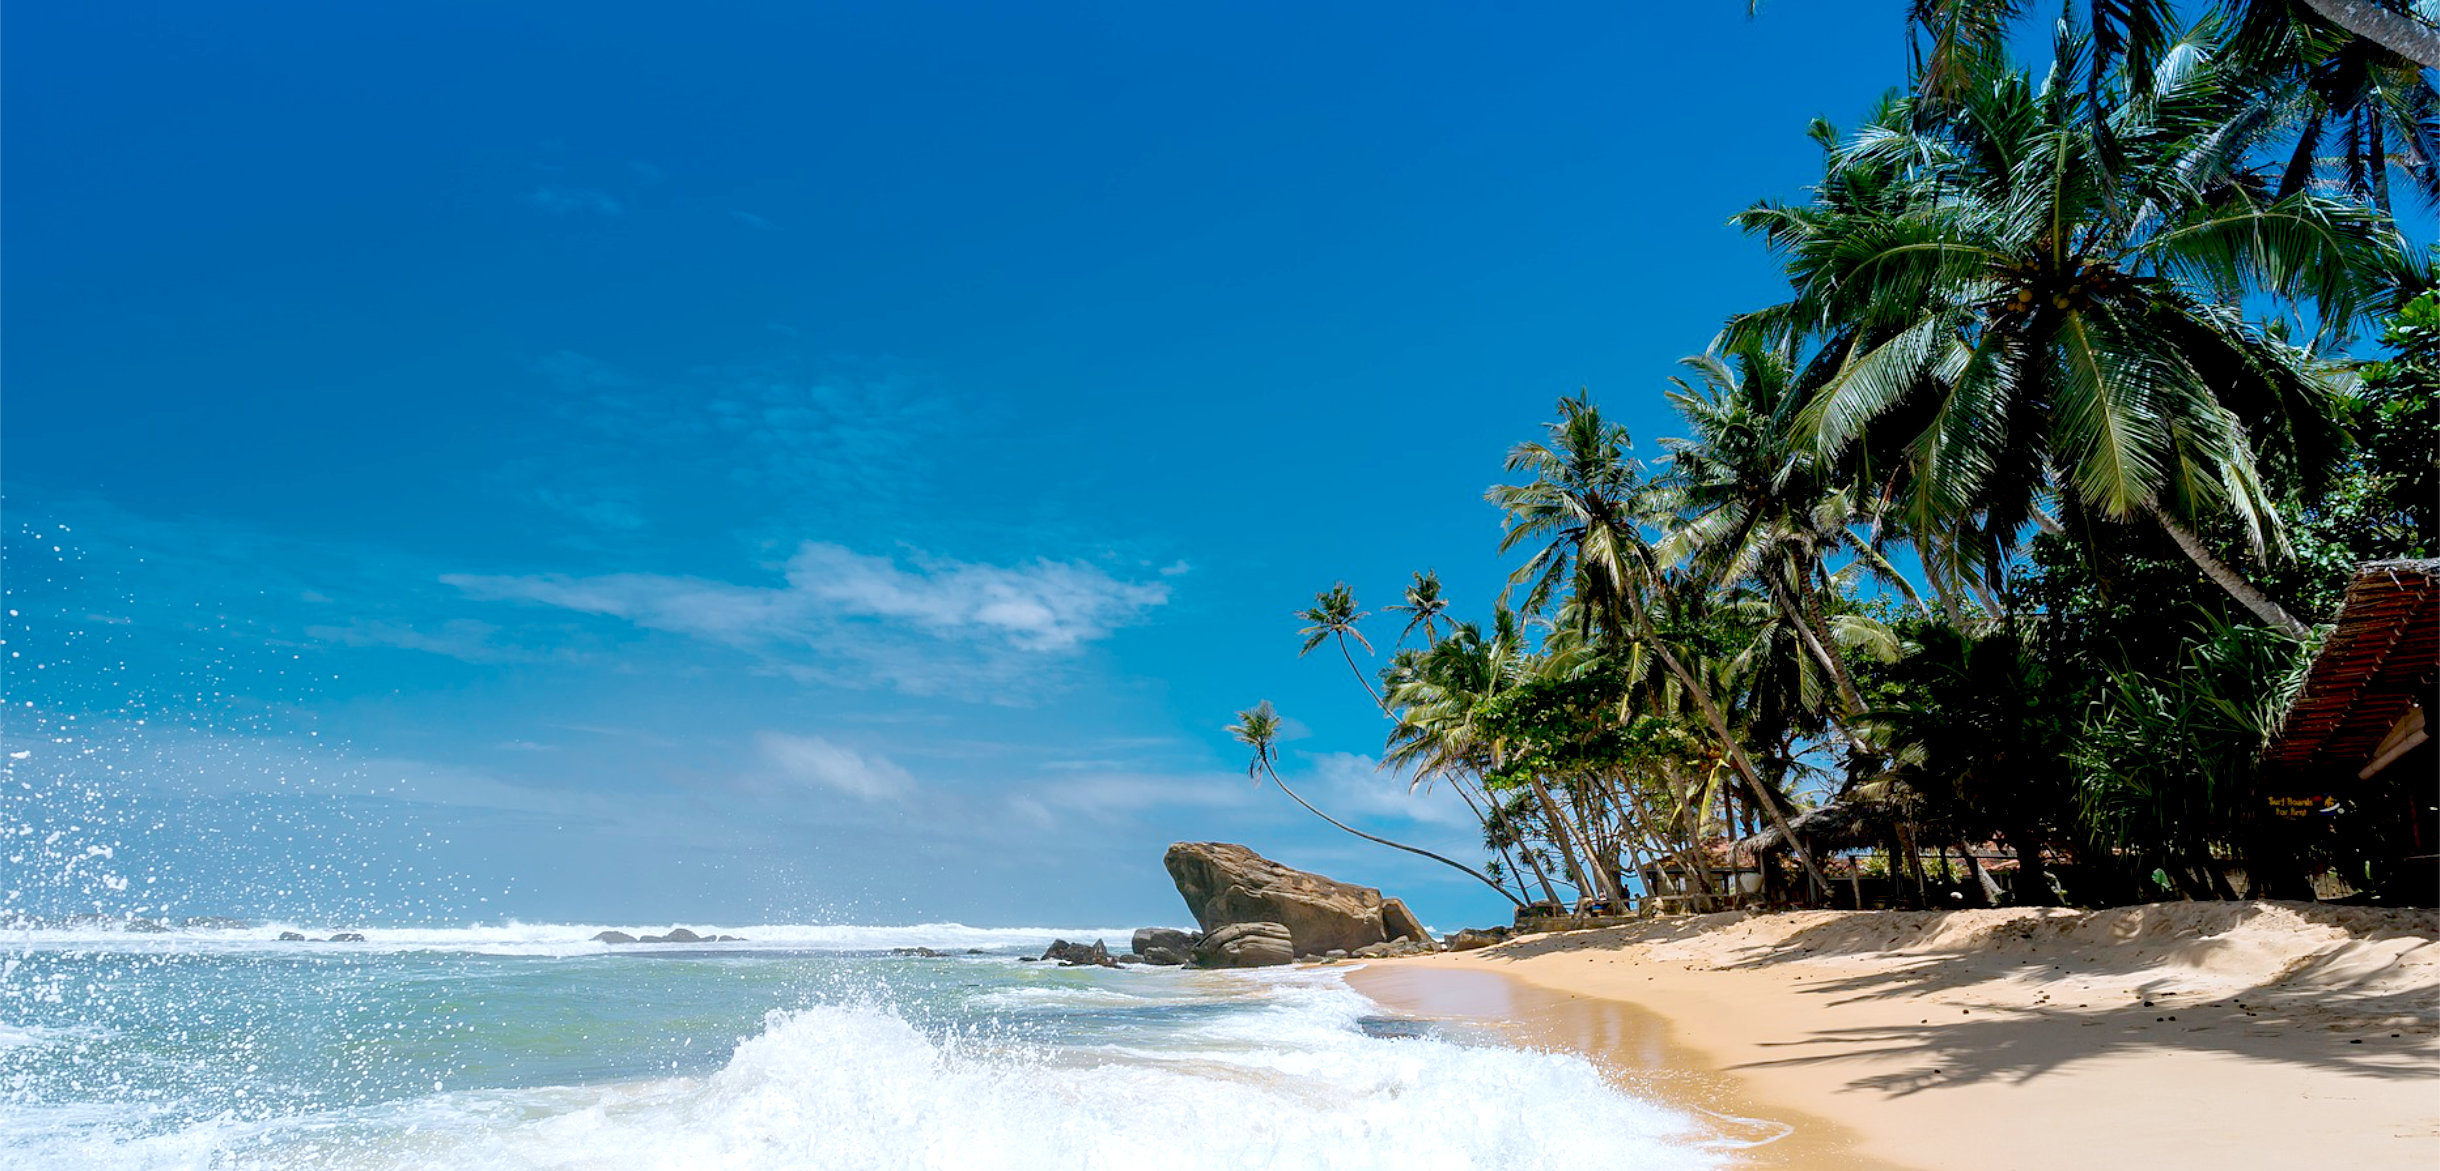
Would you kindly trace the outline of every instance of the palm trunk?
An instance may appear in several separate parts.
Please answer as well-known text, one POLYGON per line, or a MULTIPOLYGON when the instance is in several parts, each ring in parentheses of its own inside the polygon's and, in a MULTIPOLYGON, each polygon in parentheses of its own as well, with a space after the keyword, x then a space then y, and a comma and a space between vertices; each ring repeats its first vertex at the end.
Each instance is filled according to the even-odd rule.
POLYGON ((2440 69, 2440 32, 2409 15, 2385 8, 2368 0, 2302 0, 2304 6, 2329 23, 2372 42, 2427 69, 2440 69))
POLYGON ((1433 860, 1460 871, 1493 889, 1512 902, 1519 902, 1503 886, 1470 867, 1428 850, 1401 843, 1366 832, 1342 822, 1309 803, 1281 780, 1275 771, 1266 763, 1263 770, 1275 784, 1301 806, 1330 824, 1359 838, 1433 860))
POLYGON ((1831 717, 1831 722, 1857 752, 1869 751, 1867 745, 1848 726, 1848 719, 1862 712, 1863 702, 1843 664, 1827 647, 1814 628, 1809 616, 1781 584, 1774 579, 1769 588, 1783 614, 1796 630, 1802 643, 1831 676, 1844 710, 1831 717))
POLYGON ((1730 757, 1732 764, 1772 822, 1789 844, 1817 893, 1827 896, 1830 888, 1805 844, 1789 829, 1784 815, 1728 726, 1722 714, 1707 691, 1657 633, 1649 619, 1638 606, 1639 624, 1666 667, 1686 690, 1730 757))
POLYGON ((1388 710, 1385 699, 1373 686, 1353 660, 1352 653, 1348 648, 1346 634, 1339 633, 1336 640, 1348 667, 1377 707, 1381 708, 1388 715, 1388 710))
MULTIPOLYGON (((1491 817, 1468 790, 1461 776, 1453 772, 1447 775, 1451 785, 1460 795, 1487 830, 1491 823, 1491 817)), ((1517 902, 1521 905, 1530 900, 1531 890, 1526 884, 1525 876, 1519 869, 1505 844, 1495 846, 1496 852, 1510 874, 1514 875, 1519 884, 1519 889, 1525 897, 1517 902)), ((1486 790, 1483 802, 1496 808, 1496 803, 1486 790)))
POLYGON ((2310 629, 2267 595, 2213 555, 2198 535, 2156 507, 2149 512, 2155 521, 2210 580, 2217 584, 2266 623, 2301 640, 2310 638, 2310 629))
POLYGON ((1552 839, 1559 847, 1571 880, 1577 887, 1581 897, 1589 897, 1598 889, 1588 881, 1585 865, 1579 854, 1574 829, 1539 776, 1529 772, 1527 778, 1529 785, 1541 804, 1552 832, 1552 839))

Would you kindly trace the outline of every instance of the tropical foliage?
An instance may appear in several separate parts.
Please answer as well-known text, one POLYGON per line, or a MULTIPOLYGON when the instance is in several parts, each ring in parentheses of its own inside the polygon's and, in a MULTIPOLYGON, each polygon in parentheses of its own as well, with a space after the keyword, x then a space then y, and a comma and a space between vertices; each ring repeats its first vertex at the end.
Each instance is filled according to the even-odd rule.
MULTIPOLYGON (((1851 132, 1815 124, 1824 173, 1803 200, 1759 203, 1734 219, 1786 265, 1788 294, 1740 314, 1662 390, 1679 419, 1649 465, 1589 395, 1562 398, 1541 436, 1513 446, 1488 498, 1501 512, 1507 587, 1469 613, 1431 571, 1415 575, 1376 646, 1351 586, 1338 582, 1300 613, 1303 652, 1334 649, 1385 722, 1382 763, 1420 788, 1448 787, 1480 821, 1480 868, 1363 831, 1288 795, 1349 833, 1446 862, 1524 906, 1618 907, 1641 895, 1702 907, 1733 898, 1818 902, 1871 897, 1898 904, 2300 894, 2314 876, 2363 877, 2348 841, 2287 833, 2266 817, 2258 758, 2357 562, 2436 553, 2434 435, 2440 433, 2440 298, 2395 220, 2394 179, 2424 202, 2440 195, 2440 106, 2425 66, 2440 67, 2440 36, 2421 7, 2379 0, 2244 0, 2179 26, 2174 5, 2070 4, 2030 73, 2008 56, 2022 6, 1993 0, 1921 0, 1909 9, 1920 65, 1851 132)), ((1252 774, 1277 783, 1277 715, 1265 702, 1230 729, 1253 750, 1252 774)))

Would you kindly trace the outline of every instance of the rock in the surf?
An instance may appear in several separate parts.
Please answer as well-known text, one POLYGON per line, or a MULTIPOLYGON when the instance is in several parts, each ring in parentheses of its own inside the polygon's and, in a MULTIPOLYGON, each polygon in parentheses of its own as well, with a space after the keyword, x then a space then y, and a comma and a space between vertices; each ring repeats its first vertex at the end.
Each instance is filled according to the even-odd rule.
MULTIPOLYGON (((1230 924, 1273 923, 1287 928, 1294 955, 1319 955, 1334 949, 1353 950, 1392 938, 1384 929, 1382 899, 1379 890, 1341 882, 1273 862, 1238 844, 1210 842, 1172 844, 1165 856, 1165 865, 1190 910, 1207 934, 1230 924)), ((1422 930, 1409 913, 1403 917, 1417 933, 1422 930)))
POLYGON ((1292 934, 1287 926, 1274 922, 1244 922, 1227 924, 1210 931, 1194 950, 1193 957, 1196 966, 1210 968, 1245 968, 1283 965, 1293 962, 1295 955, 1292 934))
POLYGON ((1116 963, 1109 953, 1104 942, 1098 940, 1089 945, 1061 940, 1055 940, 1039 959, 1047 961, 1055 960, 1065 966, 1092 966, 1115 967, 1116 963))
POLYGON ((277 938, 280 942, 300 942, 307 941, 308 937, 298 931, 282 931, 277 938))
POLYGON ((631 944, 639 941, 636 936, 618 930, 605 930, 591 937, 592 941, 608 944, 631 944))
POLYGON ((1129 949, 1140 954, 1157 947, 1175 950, 1188 950, 1199 939, 1200 933, 1165 927, 1144 927, 1133 931, 1129 949))
POLYGON ((350 932, 342 932, 335 934, 328 938, 327 942, 338 943, 361 943, 366 941, 366 937, 362 933, 350 932))

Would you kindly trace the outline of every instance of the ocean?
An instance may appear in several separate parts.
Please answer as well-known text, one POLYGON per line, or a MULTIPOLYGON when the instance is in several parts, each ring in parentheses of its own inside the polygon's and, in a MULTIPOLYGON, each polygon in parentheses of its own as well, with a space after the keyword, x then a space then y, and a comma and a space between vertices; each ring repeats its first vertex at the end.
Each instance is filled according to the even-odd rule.
POLYGON ((1530 1051, 1465 1027, 1402 1019, 1348 987, 1335 967, 1239 972, 1074 968, 1020 961, 1057 937, 1125 943, 1124 929, 724 925, 744 943, 606 946, 589 939, 604 929, 658 933, 669 925, 564 924, 364 931, 364 943, 278 942, 284 929, 326 937, 330 928, 269 924, 133 934, 116 927, 0 931, 0 1168, 1063 1168, 1705 1168, 1725 1162, 1729 1145, 1704 1117, 1626 1093, 1580 1054, 1530 1051), (889 954, 918 945, 952 953, 938 958, 889 954))

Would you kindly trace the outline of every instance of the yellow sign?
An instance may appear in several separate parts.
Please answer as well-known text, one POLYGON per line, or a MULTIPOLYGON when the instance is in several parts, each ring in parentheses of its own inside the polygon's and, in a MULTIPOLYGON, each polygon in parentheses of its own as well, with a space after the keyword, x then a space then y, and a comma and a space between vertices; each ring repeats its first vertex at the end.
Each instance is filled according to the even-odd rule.
POLYGON ((2336 804, 2331 796, 2325 795, 2275 795, 2268 798, 2269 805, 2274 813, 2282 817, 2301 818, 2330 811, 2336 804))

